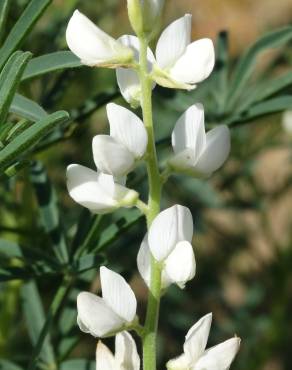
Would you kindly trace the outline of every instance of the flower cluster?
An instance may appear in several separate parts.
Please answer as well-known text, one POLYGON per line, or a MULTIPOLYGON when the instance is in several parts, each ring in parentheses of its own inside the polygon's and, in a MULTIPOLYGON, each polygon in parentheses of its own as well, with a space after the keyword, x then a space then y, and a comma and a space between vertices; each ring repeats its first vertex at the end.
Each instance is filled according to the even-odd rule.
MULTIPOLYGON (((133 107, 138 107, 143 100, 141 72, 145 73, 150 81, 149 90, 158 84, 164 87, 191 90, 210 75, 215 63, 214 48, 211 40, 205 38, 191 43, 191 15, 187 14, 170 24, 162 33, 158 40, 155 55, 146 44, 144 70, 140 68, 142 48, 139 38, 131 35, 123 35, 117 41, 97 27, 86 17, 76 10, 70 20, 66 32, 67 45, 81 60, 84 65, 116 68, 117 83, 124 98, 133 107)), ((126 187, 127 176, 141 160, 147 160, 150 139, 143 121, 131 111, 117 104, 111 103, 106 106, 110 130, 110 135, 98 135, 93 138, 92 148, 96 171, 77 164, 70 165, 67 170, 67 184, 70 196, 77 202, 94 213, 101 214, 111 212, 120 207, 131 207, 136 206, 146 213, 150 208, 140 200, 137 191, 126 187)), ((137 302, 133 291, 121 275, 103 266, 100 270, 102 297, 83 291, 77 296, 78 324, 81 330, 95 337, 102 338, 116 335, 115 355, 100 341, 96 350, 97 370, 140 370, 140 361, 135 343, 128 331, 134 330, 143 337, 145 328, 140 325, 136 312, 137 302)), ((153 263, 158 267, 160 288, 163 292, 173 283, 182 289, 196 274, 196 262, 192 245, 193 233, 193 219, 189 209, 181 205, 175 205, 162 211, 153 219, 141 244, 137 258, 138 272, 151 290, 153 263)), ((208 177, 224 163, 230 151, 230 135, 227 126, 218 126, 206 133, 203 106, 198 103, 188 108, 175 124, 171 139, 174 153, 167 162, 166 173, 178 172, 197 177, 208 177)), ((198 321, 187 333, 183 354, 167 363, 168 370, 228 370, 239 348, 240 341, 237 336, 205 351, 211 324, 211 313, 198 321)), ((163 0, 128 0, 129 17, 133 28, 139 37, 153 38, 154 23, 158 22, 163 4, 163 0)))

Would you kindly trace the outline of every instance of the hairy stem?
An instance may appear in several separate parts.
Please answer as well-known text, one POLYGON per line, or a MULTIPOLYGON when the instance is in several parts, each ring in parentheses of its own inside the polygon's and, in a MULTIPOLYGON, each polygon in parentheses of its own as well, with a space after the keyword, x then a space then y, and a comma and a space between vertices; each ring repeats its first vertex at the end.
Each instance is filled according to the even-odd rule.
MULTIPOLYGON (((158 166, 153 125, 152 110, 152 81, 149 75, 148 70, 147 53, 148 41, 144 36, 139 38, 140 44, 140 69, 139 73, 142 90, 142 102, 143 120, 148 134, 147 159, 147 167, 149 186, 148 211, 146 215, 148 230, 155 216, 160 212, 161 187, 162 188, 161 178, 158 166)), ((161 292, 161 273, 162 269, 160 264, 153 257, 151 260, 151 279, 148 299, 147 310, 143 340, 143 366, 144 370, 156 370, 156 342, 160 300, 161 292)))

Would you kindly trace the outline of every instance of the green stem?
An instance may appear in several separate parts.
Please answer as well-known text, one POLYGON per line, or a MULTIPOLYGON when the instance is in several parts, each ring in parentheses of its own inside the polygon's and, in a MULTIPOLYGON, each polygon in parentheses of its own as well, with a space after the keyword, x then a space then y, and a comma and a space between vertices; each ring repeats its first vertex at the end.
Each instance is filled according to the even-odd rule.
MULTIPOLYGON (((152 81, 149 75, 148 70, 147 52, 148 42, 145 37, 140 37, 140 69, 139 73, 142 91, 142 107, 144 124, 148 134, 147 159, 147 169, 149 184, 148 210, 146 216, 148 229, 156 216, 160 210, 161 191, 162 185, 157 158, 153 125, 152 110, 152 81)), ((151 279, 149 291, 146 318, 143 339, 143 366, 144 370, 156 370, 156 342, 161 290, 161 275, 162 269, 161 264, 156 261, 153 257, 151 260, 151 279)))

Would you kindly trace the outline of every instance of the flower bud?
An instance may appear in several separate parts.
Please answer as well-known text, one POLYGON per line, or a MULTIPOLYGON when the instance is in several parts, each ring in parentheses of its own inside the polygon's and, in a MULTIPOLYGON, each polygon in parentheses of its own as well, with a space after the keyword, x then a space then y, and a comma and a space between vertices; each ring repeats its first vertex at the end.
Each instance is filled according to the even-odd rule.
POLYGON ((133 29, 138 36, 145 34, 150 35, 154 35, 156 30, 159 25, 159 21, 162 9, 164 4, 164 0, 127 0, 128 6, 128 11, 129 19, 133 29))

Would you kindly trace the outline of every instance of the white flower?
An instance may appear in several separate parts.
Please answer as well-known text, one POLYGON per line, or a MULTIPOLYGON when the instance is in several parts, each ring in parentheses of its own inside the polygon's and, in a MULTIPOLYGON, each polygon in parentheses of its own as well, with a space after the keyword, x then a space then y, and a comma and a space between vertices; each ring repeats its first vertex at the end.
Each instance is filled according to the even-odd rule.
POLYGON ((137 350, 135 342, 132 337, 128 332, 124 331, 117 334, 115 338, 115 355, 99 340, 96 351, 96 370, 140 370, 140 359, 137 350))
POLYGON ((153 221, 150 227, 148 235, 148 242, 151 253, 157 261, 164 261, 175 249, 179 242, 191 242, 193 233, 193 222, 190 210, 186 207, 179 205, 175 205, 159 213, 153 221))
POLYGON ((78 203, 87 208, 94 213, 101 214, 108 213, 122 206, 127 207, 133 206, 138 198, 138 194, 134 191, 127 188, 119 184, 115 183, 113 176, 94 171, 86 167, 76 164, 72 164, 67 167, 67 186, 70 196, 78 203))
POLYGON ((206 134, 204 124, 204 112, 202 104, 195 104, 189 108, 179 119, 176 124, 172 134, 172 145, 174 150, 175 156, 169 161, 169 165, 176 171, 189 173, 195 175, 204 176, 208 176, 220 167, 224 163, 228 156, 230 151, 230 133, 228 127, 224 125, 217 126, 206 134))
POLYGON ((239 349, 240 343, 240 339, 237 337, 232 338, 220 344, 205 350, 212 320, 212 314, 208 314, 202 318, 195 324, 192 327, 188 332, 185 339, 184 348, 184 353, 176 359, 170 360, 167 364, 167 370, 228 370, 235 356, 239 349))
POLYGON ((123 45, 100 29, 85 16, 76 9, 69 21, 66 31, 66 39, 68 46, 74 54, 80 58, 82 63, 89 66, 96 66, 115 67, 123 65, 130 65, 133 59, 133 53, 131 49, 123 45))
POLYGON ((107 104, 107 113, 110 126, 110 135, 98 135, 93 138, 92 146, 94 159, 96 166, 101 172, 112 175, 116 177, 121 177, 127 175, 134 167, 136 161, 142 158, 145 152, 147 144, 147 133, 142 121, 134 113, 127 109, 114 103, 107 104))
POLYGON ((288 110, 284 112, 282 118, 282 126, 284 130, 287 134, 292 135, 292 110, 288 110))
MULTIPOLYGON (((162 288, 164 289, 175 282, 182 290, 185 286, 186 282, 190 280, 195 276, 196 268, 196 264, 192 245, 187 241, 182 241, 177 243, 175 247, 165 260, 163 264, 162 277, 162 288)), ((137 258, 137 263, 139 272, 148 287, 150 286, 151 272, 151 255, 148 240, 148 234, 146 234, 141 244, 137 258)))
MULTIPOLYGON (((139 77, 136 71, 132 69, 122 68, 117 68, 116 73, 118 86, 119 86, 121 93, 126 101, 131 104, 134 108, 138 107, 141 103, 141 86, 139 77)), ((123 35, 117 40, 124 45, 132 49, 134 54, 134 58, 138 63, 139 59, 139 50, 140 50, 138 37, 130 35, 123 35)), ((147 51, 148 67, 148 71, 151 72, 155 60, 154 56, 150 48, 148 48, 147 51)), ((154 89, 155 84, 154 82, 153 87, 154 89)))
POLYGON ((135 296, 131 288, 127 283, 122 276, 102 266, 100 269, 100 275, 102 294, 102 298, 94 294, 87 292, 81 292, 77 298, 77 304, 78 316, 77 321, 80 328, 84 333, 89 333, 95 337, 103 337, 111 335, 128 327, 130 327, 135 318, 137 304, 135 296))
POLYGON ((206 79, 212 71, 215 63, 215 57, 214 48, 212 40, 205 38, 191 43, 191 15, 187 14, 183 17, 178 19, 169 25, 162 33, 158 41, 156 49, 156 58, 157 62, 153 76, 158 84, 171 88, 178 88, 190 90, 195 88, 196 84, 206 79))

